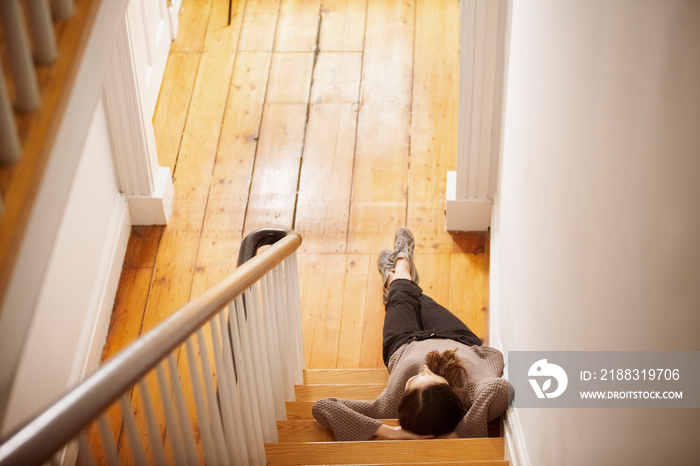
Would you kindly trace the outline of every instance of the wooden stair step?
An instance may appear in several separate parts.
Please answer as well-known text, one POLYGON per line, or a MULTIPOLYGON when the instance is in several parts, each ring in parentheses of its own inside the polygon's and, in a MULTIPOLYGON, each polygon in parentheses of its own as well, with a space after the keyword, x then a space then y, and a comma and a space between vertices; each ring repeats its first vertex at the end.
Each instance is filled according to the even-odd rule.
POLYGON ((309 420, 314 419, 312 415, 312 409, 314 402, 312 401, 295 401, 291 402, 285 402, 286 408, 287 420, 309 420))
POLYGON ((353 383, 376 384, 387 384, 389 377, 389 372, 385 369, 306 369, 303 374, 304 378, 304 384, 349 384, 353 383))
MULTIPOLYGON (((320 442, 325 442, 336 441, 331 430, 324 427, 314 420, 308 420, 297 420, 277 421, 278 441, 280 443, 320 442)), ((381 421, 387 425, 398 426, 398 419, 386 419, 381 421)))
MULTIPOLYGON (((292 402, 286 402, 287 420, 313 420, 312 409, 314 401, 296 401, 292 402)), ((488 436, 493 438, 494 437, 502 437, 501 418, 497 418, 488 424, 488 436)))
MULTIPOLYGON (((477 460, 475 461, 456 461, 434 462, 421 462, 420 465, 435 466, 452 466, 456 465, 479 466, 509 466, 509 460, 477 460)), ((398 463, 394 462, 392 463, 366 463, 362 466, 373 466, 377 465, 386 466, 401 466, 409 464, 417 464, 415 463, 398 463)), ((346 462, 346 466, 351 464, 346 462)), ((344 466, 342 465, 334 465, 337 466, 344 466)))
POLYGON ((295 401, 317 401, 323 398, 332 397, 355 400, 373 400, 383 392, 385 384, 359 384, 327 384, 299 385, 295 386, 295 401))
POLYGON ((388 464, 446 462, 460 462, 468 464, 469 461, 504 460, 504 438, 478 438, 470 439, 399 441, 339 442, 281 443, 264 445, 268 465, 331 464, 388 464))

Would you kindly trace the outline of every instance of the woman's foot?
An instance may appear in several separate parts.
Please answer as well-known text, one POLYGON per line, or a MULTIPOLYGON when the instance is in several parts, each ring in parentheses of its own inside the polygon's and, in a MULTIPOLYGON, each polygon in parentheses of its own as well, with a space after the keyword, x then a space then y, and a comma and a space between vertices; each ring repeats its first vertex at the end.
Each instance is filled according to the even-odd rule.
MULTIPOLYGON (((398 258, 395 262, 394 270, 389 270, 386 275, 382 274, 384 282, 383 293, 384 306, 387 304, 391 283, 397 279, 402 279, 410 281, 413 281, 411 271, 412 271, 410 262, 405 258, 398 258)), ((393 253, 387 250, 384 250, 391 255, 393 253)))
POLYGON ((396 231, 394 245, 395 249, 394 252, 396 259, 403 258, 407 260, 410 267, 411 279, 414 283, 419 284, 419 276, 415 266, 413 254, 415 246, 415 240, 410 230, 406 227, 401 227, 396 231))
POLYGON ((403 279, 413 281, 412 274, 412 267, 408 259, 404 258, 397 258, 395 264, 395 269, 389 276, 388 282, 388 286, 390 286, 391 282, 396 279, 403 279))
POLYGON ((396 256, 394 252, 384 248, 379 255, 377 265, 382 278, 383 290, 383 301, 385 306, 388 300, 389 286, 392 279, 396 260, 396 256))

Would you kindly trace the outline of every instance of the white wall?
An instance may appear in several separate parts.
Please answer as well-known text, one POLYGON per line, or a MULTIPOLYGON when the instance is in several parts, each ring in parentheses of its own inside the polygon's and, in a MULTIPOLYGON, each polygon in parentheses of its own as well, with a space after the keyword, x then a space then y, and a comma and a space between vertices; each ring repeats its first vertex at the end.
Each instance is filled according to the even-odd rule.
POLYGON ((96 108, 45 275, 30 329, 27 337, 2 427, 4 433, 62 395, 84 375, 86 371, 96 367, 105 338, 130 228, 128 209, 124 197, 119 193, 112 158, 112 153, 104 107, 101 100, 96 108))
MULTIPOLYGON (((700 350, 700 1, 534 0, 513 2, 501 174, 492 223, 491 306, 491 339, 502 341, 503 350, 700 350)), ((665 410, 520 409, 516 412, 531 464, 696 464, 700 455, 700 410, 665 410)))

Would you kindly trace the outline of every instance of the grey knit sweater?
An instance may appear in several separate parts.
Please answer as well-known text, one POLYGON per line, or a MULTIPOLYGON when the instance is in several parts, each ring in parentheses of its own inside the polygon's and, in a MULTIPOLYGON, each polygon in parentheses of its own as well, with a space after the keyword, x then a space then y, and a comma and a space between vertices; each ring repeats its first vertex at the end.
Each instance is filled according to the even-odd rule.
POLYGON ((325 398, 315 403, 312 410, 313 417, 321 424, 331 429, 337 440, 348 441, 370 440, 381 424, 381 419, 392 419, 398 417, 398 405, 403 395, 406 382, 411 377, 417 374, 426 362, 426 354, 435 349, 440 352, 457 349, 457 354, 468 373, 468 381, 462 401, 468 411, 455 430, 459 437, 487 437, 487 423, 504 413, 513 395, 513 389, 509 382, 501 377, 504 365, 503 354, 496 349, 484 346, 467 346, 452 340, 442 339, 428 339, 404 345, 393 354, 389 361, 390 378, 384 391, 373 401, 358 401, 333 398, 325 398))

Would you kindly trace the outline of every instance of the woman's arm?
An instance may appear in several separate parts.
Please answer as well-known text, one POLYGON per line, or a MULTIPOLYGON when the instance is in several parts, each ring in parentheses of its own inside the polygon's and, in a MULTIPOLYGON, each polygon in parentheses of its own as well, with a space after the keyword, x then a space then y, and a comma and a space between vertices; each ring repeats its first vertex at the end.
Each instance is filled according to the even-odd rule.
POLYGON ((413 440, 430 439, 434 437, 431 435, 419 435, 403 429, 399 426, 389 426, 382 423, 375 433, 378 439, 391 440, 413 440))
POLYGON ((315 403, 311 413, 319 423, 332 430, 337 440, 346 441, 353 441, 368 440, 375 436, 381 439, 390 440, 405 440, 428 439, 434 437, 415 434, 398 426, 389 426, 374 418, 367 416, 363 412, 368 414, 376 409, 375 402, 365 402, 332 398, 325 398, 315 403))
POLYGON ((439 439, 455 439, 460 438, 460 437, 455 430, 453 432, 436 437, 434 438, 439 439))
POLYGON ((343 441, 358 441, 371 439, 383 423, 374 416, 380 417, 381 413, 373 413, 373 402, 365 402, 332 398, 325 398, 316 402, 312 409, 313 417, 322 425, 332 430, 336 439, 343 441))
POLYGON ((509 384, 507 380, 502 378, 494 378, 479 390, 471 407, 455 430, 458 436, 463 438, 468 437, 486 437, 488 434, 488 422, 503 414, 507 408, 509 400, 509 384))
MULTIPOLYGON (((416 373, 411 365, 403 365, 392 373, 385 389, 374 401, 363 401, 332 398, 325 398, 316 402, 313 407, 312 414, 319 423, 332 430, 337 440, 354 441, 368 440, 377 435, 382 423, 381 419, 391 419, 399 417, 397 408, 406 380, 416 373)), ((382 433, 397 439, 407 431, 389 431, 382 427, 382 433)))

